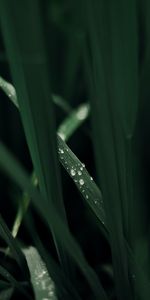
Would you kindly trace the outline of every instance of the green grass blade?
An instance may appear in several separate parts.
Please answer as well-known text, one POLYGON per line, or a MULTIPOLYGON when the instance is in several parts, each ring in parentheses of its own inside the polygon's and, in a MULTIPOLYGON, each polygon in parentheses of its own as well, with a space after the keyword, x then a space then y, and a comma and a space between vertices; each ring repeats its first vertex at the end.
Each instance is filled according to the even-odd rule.
MULTIPOLYGON (((81 163, 69 148, 62 140, 68 140, 75 130, 85 121, 89 114, 90 109, 89 104, 81 104, 76 110, 72 111, 69 115, 59 127, 58 130, 57 146, 59 150, 58 151, 59 160, 62 164, 66 170, 71 176, 71 177, 75 179, 70 172, 72 166, 78 166, 77 176, 79 171, 80 177, 84 173, 83 175, 85 182, 84 188, 82 191, 78 180, 74 181, 86 200, 86 202, 95 203, 94 210, 100 207, 99 205, 102 201, 102 197, 95 184, 91 179, 87 172, 83 167, 81 163), (63 150, 67 154, 63 156, 63 150), (94 188, 90 188, 93 184, 94 188), (83 169, 83 172, 80 170, 83 169), (61 138, 60 140, 59 135, 61 138)), ((12 84, 6 82, 1 76, 1 87, 5 92, 10 99, 14 104, 18 104, 15 106, 19 109, 16 91, 12 84), (13 90, 13 93, 10 92, 13 90)), ((18 231, 19 227, 24 214, 21 207, 19 209, 17 219, 14 225, 13 232, 15 236, 18 231)), ((29 201, 29 197, 25 194, 21 202, 24 202, 23 208, 29 201)), ((104 212, 102 208, 101 216, 101 220, 104 224, 105 222, 104 212)))
POLYGON ((134 131, 135 123, 137 115, 138 99, 138 38, 137 11, 137 5, 136 0, 119 1, 117 0, 110 4, 110 23, 112 38, 112 66, 114 90, 116 103, 116 108, 118 108, 119 113, 123 127, 127 136, 132 136, 134 131))
POLYGON ((28 265, 30 271, 31 279, 32 284, 34 289, 35 295, 36 300, 43 300, 43 298, 45 298, 51 300, 57 300, 57 299, 54 282, 52 280, 49 275, 46 267, 39 254, 36 249, 37 248, 31 247, 28 248, 23 250, 24 254, 25 254, 28 265))
POLYGON ((88 56, 88 63, 90 67, 90 93, 93 131, 93 142, 95 151, 96 163, 103 195, 106 216, 107 224, 109 229, 115 279, 117 295, 118 299, 132 299, 132 294, 128 274, 129 270, 127 253, 124 241, 124 232, 122 208, 122 204, 124 203, 123 192, 125 189, 124 176, 124 155, 122 152, 124 148, 123 143, 124 143, 120 123, 117 126, 118 114, 118 110, 115 109, 115 97, 113 89, 113 75, 111 67, 112 66, 111 39, 114 38, 110 35, 109 20, 109 6, 103 1, 90 1, 86 4, 87 10, 87 27, 90 43, 91 56, 88 56))
POLYGON ((89 114, 90 109, 89 104, 85 103, 83 104, 82 104, 76 109, 71 112, 60 125, 57 132, 58 132, 59 136, 65 141, 67 141, 73 134, 81 125, 87 118, 89 114))
MULTIPOLYGON (((73 134, 82 124, 88 117, 90 111, 90 107, 88 103, 84 103, 80 105, 77 109, 72 110, 70 106, 61 97, 57 95, 52 95, 53 102, 58 106, 64 111, 69 114, 65 119, 60 125, 57 131, 63 140, 67 141, 73 134)), ((13 85, 4 79, 5 78, 0 77, 0 87, 14 104, 18 109, 19 107, 16 90, 13 85)))
MULTIPOLYGON (((7 95, 17 108, 19 107, 16 91, 13 85, 7 81, 2 77, 0 75, 0 87, 4 92, 7 95)), ((70 113, 71 112, 71 108, 67 102, 61 97, 57 95, 53 94, 52 97, 53 102, 59 107, 66 113, 70 113)))
MULTIPOLYGON (((104 205, 101 192, 94 182, 91 177, 88 173, 86 169, 80 161, 62 139, 58 137, 58 151, 59 159, 62 165, 66 171, 73 180, 82 195, 84 200, 91 209, 99 221, 98 223, 97 223, 102 233, 104 233, 109 243, 109 229, 106 220, 104 205), (72 167, 77 168, 79 172, 82 167, 82 175, 84 178, 85 183, 84 185, 84 189, 80 188, 79 180, 75 179, 71 174, 72 167)), ((136 261, 134 256, 127 242, 125 241, 126 246, 129 260, 131 265, 131 279, 133 275, 138 278, 138 285, 136 280, 136 291, 139 284, 141 287, 141 281, 144 288, 145 292, 146 293, 142 292, 141 299, 146 299, 147 295, 149 295, 150 289, 149 282, 145 274, 139 261, 136 261)), ((135 279, 134 278, 133 282, 135 286, 135 279)), ((139 288, 138 294, 141 293, 139 288)), ((35 180, 36 185, 38 180, 35 180)), ((31 236, 35 236, 35 232, 34 234, 31 236)), ((143 291, 143 288, 140 289, 143 291)), ((29 202, 29 195, 28 200, 29 202)), ((33 228, 33 223, 32 226, 33 228)))
POLYGON ((67 172, 73 180, 79 191, 82 195, 85 201, 89 206, 93 208, 94 212, 99 214, 100 216, 101 221, 103 225, 106 223, 106 219, 105 215, 103 202, 102 195, 100 191, 96 185, 93 179, 89 174, 86 169, 84 164, 80 161, 67 145, 58 135, 57 139, 58 143, 58 148, 59 158, 61 163, 66 170, 67 172))
MULTIPOLYGON (((0 0, 2 29, 11 69, 17 92, 21 116, 33 164, 39 181, 39 185, 41 192, 43 195, 43 204, 48 211, 51 210, 52 201, 61 216, 67 224, 65 210, 62 197, 61 188, 59 169, 57 158, 55 127, 55 122, 52 101, 50 101, 51 93, 47 63, 48 65, 48 60, 44 38, 44 32, 40 8, 38 1, 24 1, 19 4, 17 0, 13 4, 8 1, 4 1, 0 0), (25 11, 27 11, 28 17, 26 16, 25 11), (23 30, 24 35, 21 34, 23 30)), ((65 252, 62 245, 57 245, 57 237, 52 227, 51 228, 59 258, 66 272, 71 272, 71 266, 70 261, 65 252)))
MULTIPOLYGON (((86 201, 91 205, 92 205, 94 201, 94 211, 96 210, 101 215, 100 219, 103 224, 105 223, 105 219, 104 210, 102 206, 102 197, 101 193, 95 184, 92 178, 88 173, 83 165, 80 161, 66 144, 63 140, 67 140, 72 134, 81 124, 88 116, 90 108, 89 109, 89 104, 83 104, 80 106, 70 114, 60 126, 58 129, 57 145, 58 149, 58 154, 60 162, 72 178, 79 190, 82 194, 86 201), (82 190, 79 180, 83 176, 84 183, 82 190), (71 172, 72 171, 72 166, 74 166, 74 170, 76 170, 76 176, 72 176, 71 172), (76 179, 78 175, 78 180, 76 179)), ((15 89, 12 85, 1 78, 1 87, 6 93, 8 97, 11 93, 11 90, 14 90, 9 100, 12 100, 14 104, 17 103, 17 108, 19 108, 17 97, 15 89), (7 88, 4 87, 7 86, 7 88)), ((28 203, 29 199, 24 199, 23 202, 28 203)), ((20 222, 20 209, 19 211, 19 215, 17 219, 19 218, 19 224, 20 222)), ((23 196, 26 198, 26 194, 23 196)), ((16 226, 18 227, 18 221, 16 226)), ((21 218, 22 220, 22 215, 21 218)))
POLYGON ((71 235, 68 231, 66 226, 60 217, 53 205, 51 207, 51 211, 47 214, 47 206, 46 209, 43 205, 42 197, 36 189, 32 185, 28 176, 21 166, 8 151, 1 143, 0 148, 0 166, 3 171, 14 181, 20 186, 20 188, 27 191, 31 198, 35 207, 39 212, 50 228, 53 224, 53 226, 57 235, 58 240, 63 244, 66 250, 70 256, 76 263, 83 273, 89 284, 93 293, 93 297, 98 300, 100 297, 105 300, 108 299, 105 292, 97 276, 93 270, 88 264, 80 248, 71 235), (63 236, 62 234, 63 231, 63 236))
POLYGON ((9 247, 14 258, 18 264, 22 271, 24 275, 28 280, 29 278, 29 271, 28 269, 26 260, 17 242, 12 236, 10 232, 1 215, 0 216, 0 234, 1 236, 5 241, 9 247))
POLYGON ((32 298, 27 292, 21 284, 21 282, 18 282, 4 267, 0 266, 0 275, 4 278, 9 282, 11 283, 12 287, 13 287, 17 290, 21 292, 21 293, 27 297, 27 299, 32 300, 32 298))
POLYGON ((0 76, 0 87, 9 98, 17 108, 19 107, 17 97, 16 91, 13 85, 0 76))
POLYGON ((57 292, 58 298, 62 299, 71 300, 69 299, 77 300, 81 300, 81 299, 74 285, 73 284, 60 267, 55 261, 51 254, 45 250, 44 245, 43 245, 36 229, 35 226, 33 218, 30 212, 29 211, 25 218, 25 224, 34 244, 43 260, 45 263, 48 271, 51 277, 55 284, 57 292))
POLYGON ((4 280, 0 280, 0 290, 5 289, 10 287, 10 283, 8 283, 8 282, 4 280))
POLYGON ((10 288, 8 288, 2 291, 0 291, 0 299, 6 300, 10 300, 12 297, 12 295, 14 290, 11 286, 10 288))

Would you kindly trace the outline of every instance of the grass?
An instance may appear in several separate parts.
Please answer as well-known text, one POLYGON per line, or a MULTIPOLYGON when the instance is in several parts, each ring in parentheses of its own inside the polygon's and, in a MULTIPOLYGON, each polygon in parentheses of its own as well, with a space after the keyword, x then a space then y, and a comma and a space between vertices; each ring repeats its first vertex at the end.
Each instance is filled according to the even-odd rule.
MULTIPOLYGON (((30 171, 1 140, 0 147, 0 169, 9 179, 19 194, 19 199, 12 222, 0 215, 0 235, 6 246, 1 250, 4 263, 0 265, 0 300, 18 299, 17 298, 42 300, 71 299, 124 300, 128 299, 145 300, 150 299, 149 250, 149 206, 146 191, 140 194, 138 190, 143 189, 144 181, 141 173, 139 152, 135 145, 142 145, 138 124, 141 101, 145 101, 149 91, 148 79, 149 73, 149 19, 150 5, 145 0, 141 11, 139 2, 133 0, 108 2, 95 0, 66 2, 62 4, 58 1, 16 1, 0 0, 0 16, 2 33, 13 85, 0 76, 0 86, 5 94, 17 108, 25 135, 24 139, 28 148, 31 166, 30 171), (89 151, 90 157, 86 168, 84 163, 89 151), (106 258, 100 256, 103 251, 109 252, 106 258), (57 34, 64 39, 61 45, 57 38, 57 34), (82 210, 87 216, 81 221, 82 210), (79 158, 73 153, 79 148, 79 158), (90 163, 92 159, 92 178, 90 174, 90 163), (85 148, 81 136, 87 141, 85 148), (26 241, 25 234, 29 234, 29 241, 26 241), (12 267, 8 267, 9 259, 12 267), (77 103, 72 102, 78 97, 77 103), (16 275, 15 270, 17 265, 18 270, 16 275)), ((14 206, 10 191, 8 205, 14 206)))

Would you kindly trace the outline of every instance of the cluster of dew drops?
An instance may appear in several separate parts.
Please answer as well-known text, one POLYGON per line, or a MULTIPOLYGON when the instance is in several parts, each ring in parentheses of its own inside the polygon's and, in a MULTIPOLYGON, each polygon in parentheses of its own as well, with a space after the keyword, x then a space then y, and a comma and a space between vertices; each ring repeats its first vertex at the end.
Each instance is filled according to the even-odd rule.
POLYGON ((48 274, 46 270, 43 270, 43 271, 39 273, 39 272, 35 270, 35 282, 38 287, 40 291, 46 292, 48 297, 43 297, 42 300, 57 300, 55 293, 55 287, 53 281, 47 276, 48 274))
MULTIPOLYGON (((83 195, 86 199, 89 199, 88 190, 88 186, 87 186, 85 181, 83 177, 83 173, 85 168, 85 164, 81 163, 79 163, 74 166, 68 166, 68 162, 65 157, 65 151, 67 152, 69 151, 68 148, 64 149, 60 148, 58 149, 58 153, 60 157, 60 158, 66 166, 66 168, 68 172, 71 176, 75 183, 79 188, 83 195)), ((96 198, 94 201, 95 205, 99 205, 99 202, 96 198)), ((93 179, 94 178, 90 177, 90 180, 93 181, 93 179)))

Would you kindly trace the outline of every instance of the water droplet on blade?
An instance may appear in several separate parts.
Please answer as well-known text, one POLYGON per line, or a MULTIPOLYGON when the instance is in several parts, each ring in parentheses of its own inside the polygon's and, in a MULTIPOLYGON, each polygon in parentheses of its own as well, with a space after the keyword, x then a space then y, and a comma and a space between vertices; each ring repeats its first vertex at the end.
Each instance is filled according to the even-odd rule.
POLYGON ((75 176, 76 174, 75 170, 73 169, 72 168, 70 172, 72 176, 75 176))
POLYGON ((82 174, 82 172, 80 171, 78 171, 78 175, 81 176, 82 174))
POLYGON ((81 179, 80 178, 79 183, 81 186, 84 185, 84 181, 85 180, 81 179))

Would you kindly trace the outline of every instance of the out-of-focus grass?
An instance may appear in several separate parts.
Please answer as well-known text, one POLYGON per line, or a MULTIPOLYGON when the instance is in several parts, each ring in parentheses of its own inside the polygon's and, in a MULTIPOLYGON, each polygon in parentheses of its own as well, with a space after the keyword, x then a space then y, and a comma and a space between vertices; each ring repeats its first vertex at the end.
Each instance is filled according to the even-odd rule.
MULTIPOLYGON (((47 4, 39 0, 15 2, 0 0, 0 10, 1 26, 12 76, 16 91, 12 85, 0 78, 0 85, 8 96, 19 109, 34 170, 34 183, 7 149, 1 143, 0 152, 0 167, 11 179, 17 183, 24 193, 12 233, 16 237, 21 224, 25 220, 32 241, 36 248, 32 256, 33 264, 29 264, 31 278, 36 299, 43 300, 42 286, 39 293, 33 275, 33 265, 39 264, 38 250, 56 287, 56 292, 58 299, 83 299, 82 289, 87 289, 86 299, 111 299, 111 292, 103 288, 104 276, 98 277, 85 258, 82 249, 70 233, 65 206, 63 201, 59 161, 73 181, 82 196, 84 203, 93 211, 92 215, 111 248, 112 260, 111 268, 114 282, 113 293, 117 300, 135 299, 140 300, 146 300, 150 298, 149 260, 149 236, 144 228, 148 222, 144 220, 143 205, 143 196, 138 195, 137 178, 141 176, 136 174, 133 150, 136 126, 139 112, 139 99, 143 104, 149 93, 149 46, 150 28, 149 24, 150 6, 149 1, 123 0, 107 1, 102 0, 76 1, 51 1, 47 4), (98 175, 98 187, 84 166, 65 143, 76 131, 75 140, 77 145, 81 125, 88 117, 92 126, 91 142, 94 150, 96 171, 98 175), (52 238, 55 245, 55 258, 47 250, 34 224, 34 220, 31 211, 26 209, 31 202, 52 234, 52 238), (66 113, 66 117, 58 127, 58 137, 56 133, 56 116, 54 112, 54 103, 66 113), (52 93, 55 77, 62 82, 57 84, 67 100, 60 96, 52 93), (53 31, 55 26, 65 41, 61 49, 57 37, 53 31), (79 94, 78 106, 71 105, 67 99, 74 99, 79 94), (51 59, 51 65, 56 66, 56 72, 52 73, 53 68, 48 66, 51 59), (84 94, 89 103, 81 103, 84 94), (55 53, 55 45, 56 43, 60 51, 55 53), (77 276, 84 275, 83 283, 77 276), (44 37, 49 34, 49 43, 44 37), (88 79, 86 86, 84 79, 88 79), (60 64, 60 72, 57 70, 60 64)), ((19 245, 10 233, 5 222, 1 217, 0 223, 1 235, 11 250, 11 254, 16 260, 29 284, 30 280, 26 261, 19 245)), ((28 288, 16 279, 6 268, 2 267, 0 271, 4 283, 0 281, 0 289, 5 293, 8 300, 11 296, 10 288, 18 290, 28 298, 32 298, 28 292, 28 288), (9 287, 5 285, 8 278, 9 287)), ((70 200, 70 193, 65 202, 70 200)), ((102 245, 97 245, 99 252, 102 245)), ((49 292, 49 286, 44 292, 49 292)), ((45 242, 50 239, 48 235, 45 242)))

